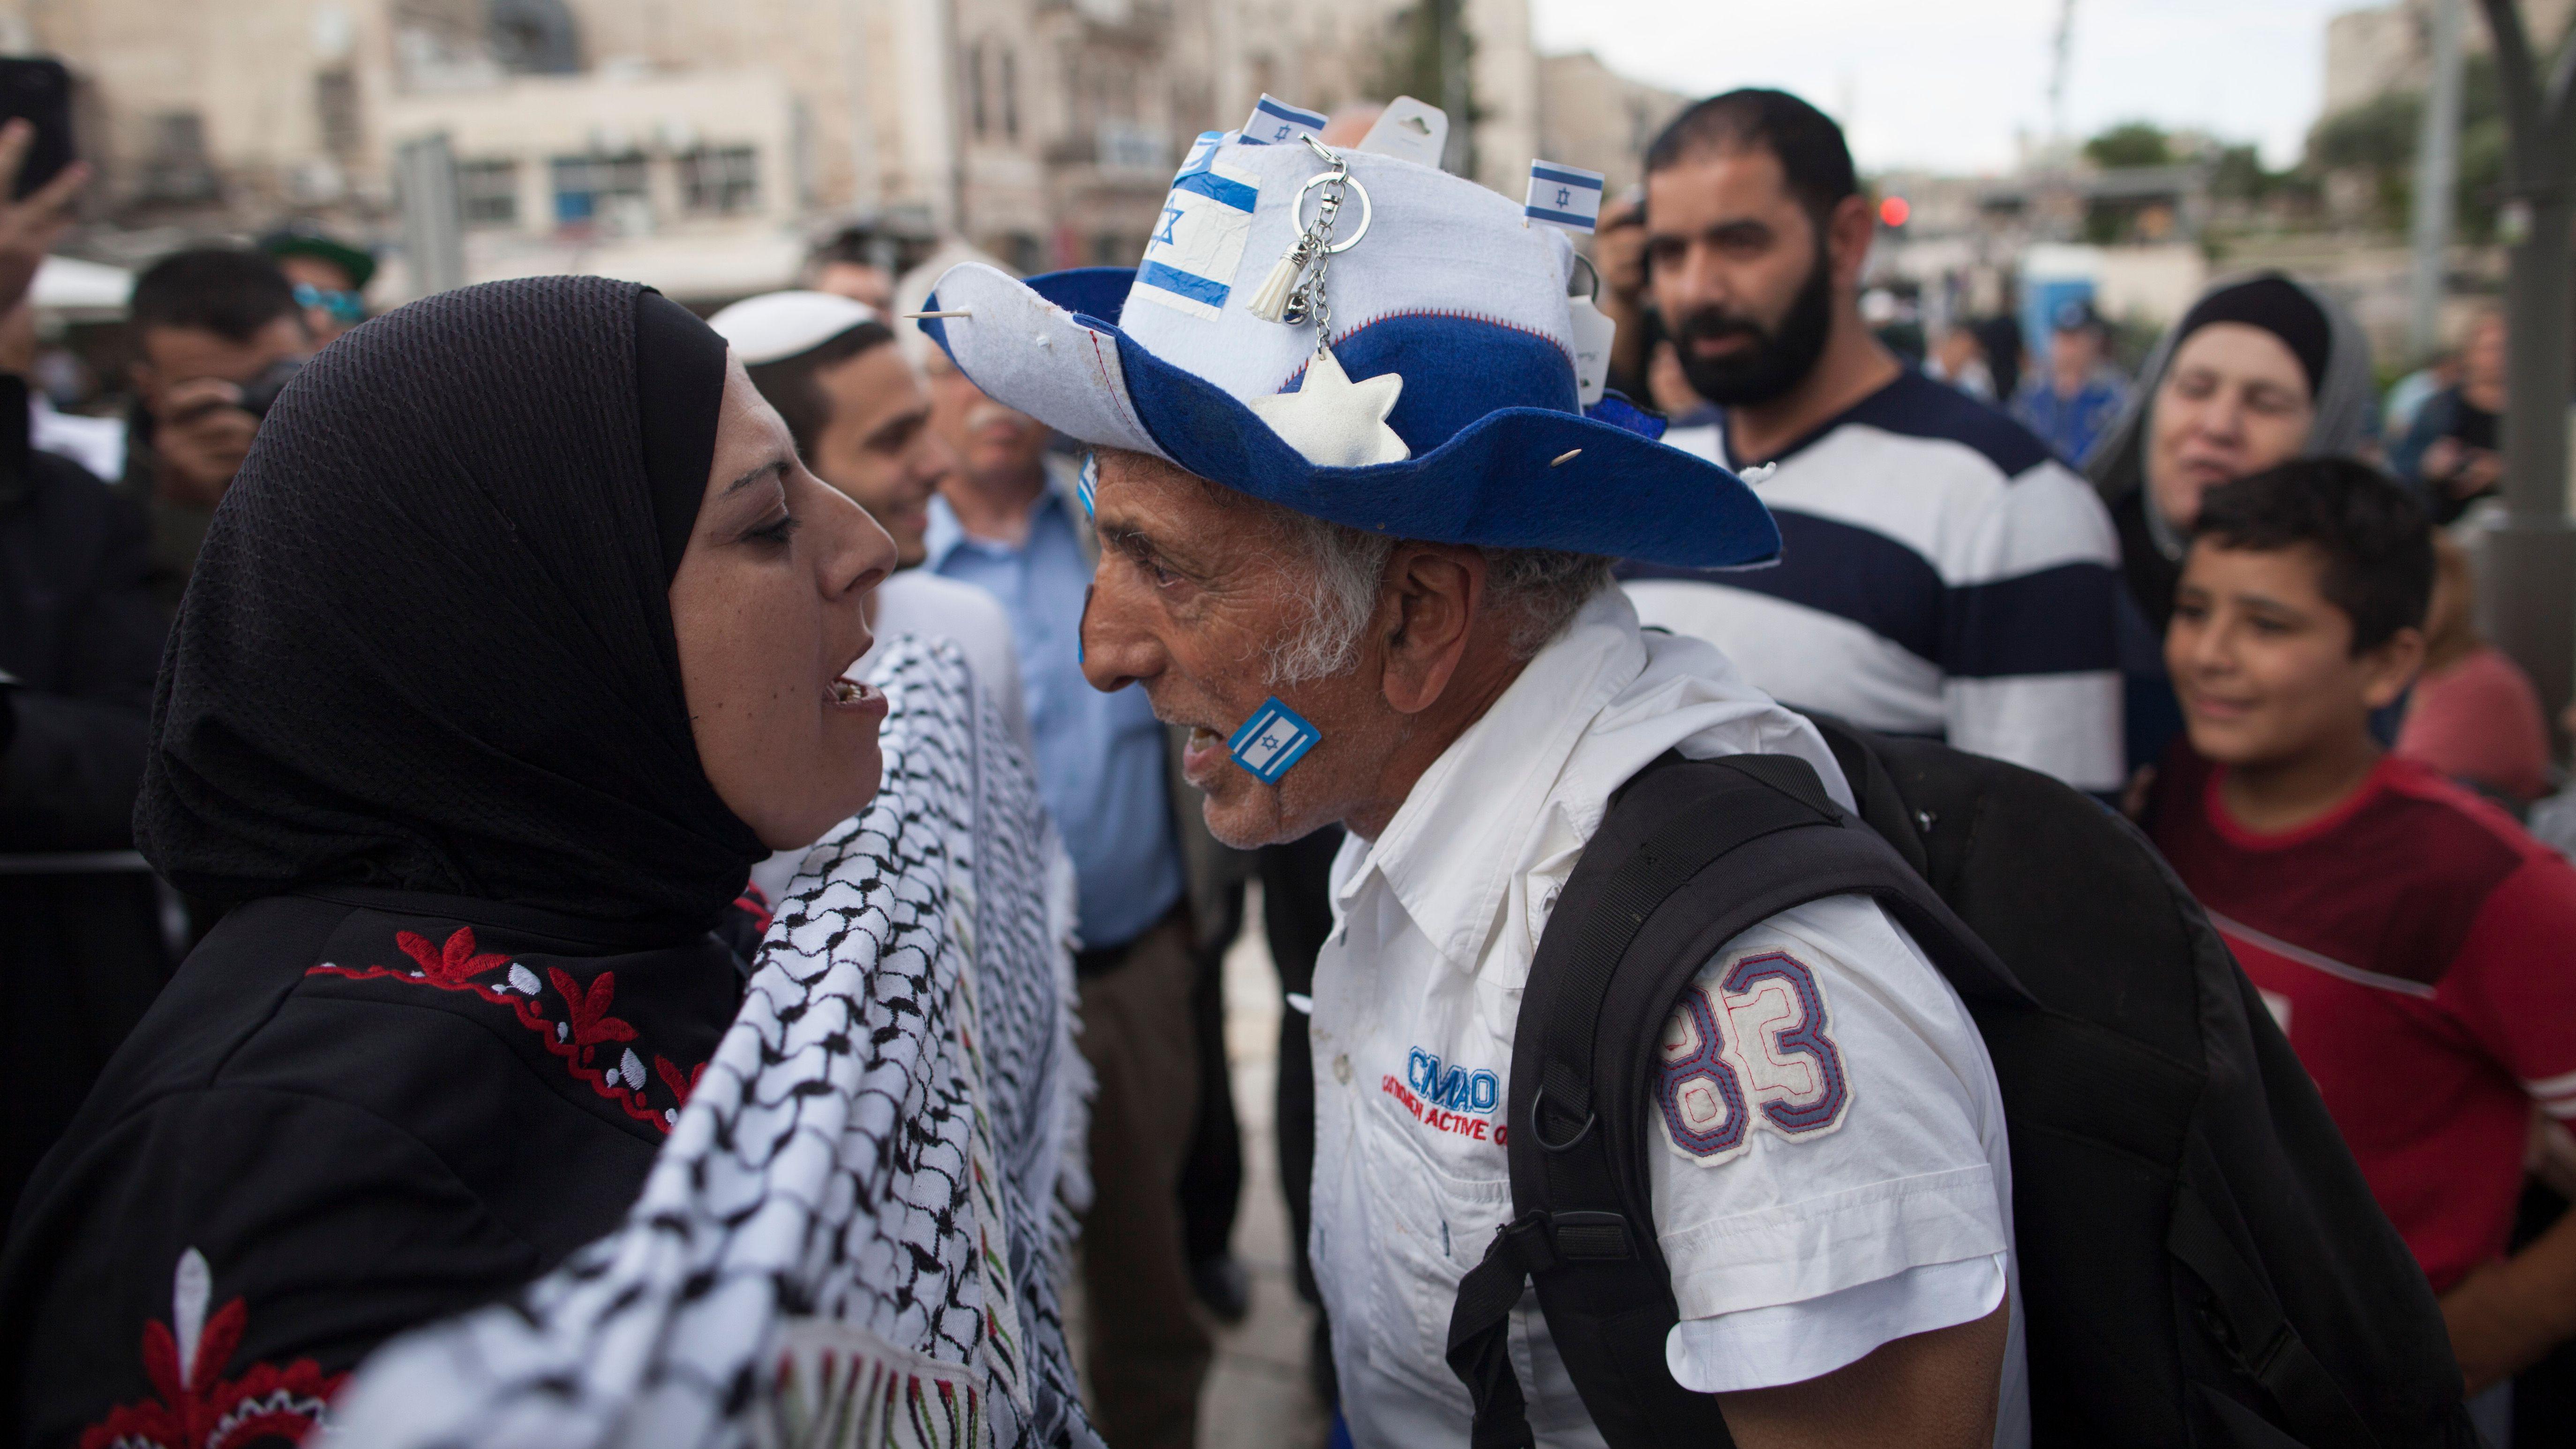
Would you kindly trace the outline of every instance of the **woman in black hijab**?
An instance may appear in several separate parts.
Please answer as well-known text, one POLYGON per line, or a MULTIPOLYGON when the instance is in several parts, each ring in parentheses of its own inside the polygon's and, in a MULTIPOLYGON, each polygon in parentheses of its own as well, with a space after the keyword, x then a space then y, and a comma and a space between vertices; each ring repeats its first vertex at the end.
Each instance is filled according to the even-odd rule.
POLYGON ((358 328, 320 355, 281 397, 209 534, 160 681, 137 839, 161 872, 189 894, 235 903, 142 1021, 28 1189, 0 1264, 0 1435, 42 1445, 128 1440, 194 1445, 230 1416, 228 1443, 301 1435, 345 1370, 395 1331, 502 1296, 617 1224, 740 998, 747 868, 770 850, 809 842, 874 794, 883 697, 840 676, 869 644, 860 600, 894 564, 886 534, 799 464, 786 430, 705 325, 652 291, 599 278, 497 283, 430 298, 358 328))
POLYGON ((2164 668, 2162 648, 2189 529, 2207 489, 2302 456, 2353 456, 2363 444, 2374 383, 2366 337, 2347 312, 2324 293, 2275 271, 2215 284, 2201 296, 2149 355, 2125 412, 2088 458, 2086 470, 2105 501, 2119 535, 2127 590, 2119 623, 2125 704, 2125 735, 2131 769, 2155 763, 2182 732, 2182 717, 2164 668))

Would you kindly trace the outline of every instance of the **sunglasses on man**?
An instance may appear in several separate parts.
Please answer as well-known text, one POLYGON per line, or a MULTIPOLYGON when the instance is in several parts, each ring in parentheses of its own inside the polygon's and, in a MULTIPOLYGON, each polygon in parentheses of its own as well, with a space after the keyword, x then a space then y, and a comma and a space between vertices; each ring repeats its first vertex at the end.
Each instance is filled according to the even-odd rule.
POLYGON ((354 290, 322 289, 307 282, 294 285, 293 294, 298 306, 308 309, 324 309, 338 322, 353 325, 366 319, 366 306, 362 294, 354 290))

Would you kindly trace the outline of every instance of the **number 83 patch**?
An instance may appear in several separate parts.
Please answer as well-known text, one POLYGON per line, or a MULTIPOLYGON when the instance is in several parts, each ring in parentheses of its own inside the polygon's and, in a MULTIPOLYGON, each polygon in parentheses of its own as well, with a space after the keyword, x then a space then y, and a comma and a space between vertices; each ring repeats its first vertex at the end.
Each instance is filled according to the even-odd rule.
POLYGON ((1785 951, 1772 950, 1740 957, 1722 975, 1697 978, 1677 1005, 1662 1037, 1657 1096, 1668 1144, 1685 1158, 1712 1167, 1746 1151, 1757 1127, 1791 1141, 1832 1133, 1846 1117, 1852 1093, 1821 982, 1809 966, 1785 951))

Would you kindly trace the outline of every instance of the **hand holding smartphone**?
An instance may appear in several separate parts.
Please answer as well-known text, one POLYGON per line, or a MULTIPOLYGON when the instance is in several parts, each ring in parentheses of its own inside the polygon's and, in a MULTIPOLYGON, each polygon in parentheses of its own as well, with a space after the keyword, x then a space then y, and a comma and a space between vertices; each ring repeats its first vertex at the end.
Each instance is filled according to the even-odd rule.
POLYGON ((0 312, 16 307, 24 298, 39 264, 73 219, 71 202, 88 179, 89 168, 74 158, 70 124, 71 82, 61 62, 43 58, 0 57, 0 182, 10 200, 0 204, 0 312))
POLYGON ((19 119, 27 122, 33 131, 10 189, 11 200, 23 200, 57 178, 75 159, 71 117, 72 83, 68 72, 59 60, 41 57, 0 57, 0 121, 19 119))

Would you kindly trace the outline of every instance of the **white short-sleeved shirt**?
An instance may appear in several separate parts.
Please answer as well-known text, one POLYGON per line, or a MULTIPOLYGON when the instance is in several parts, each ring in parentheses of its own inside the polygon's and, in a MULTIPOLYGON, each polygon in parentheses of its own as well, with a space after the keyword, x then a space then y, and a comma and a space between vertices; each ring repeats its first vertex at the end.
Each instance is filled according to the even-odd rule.
MULTIPOLYGON (((1005 607, 986 590, 915 567, 895 573, 878 586, 870 629, 876 641, 848 672, 862 678, 882 654, 887 642, 905 634, 955 641, 981 688, 988 690, 1011 736, 1034 758, 1011 624, 1005 607)), ((781 849, 753 868, 750 880, 774 902, 781 901, 808 848, 781 849)))
MULTIPOLYGON (((1707 643, 1641 632, 1628 600, 1613 590, 1598 598, 1429 769, 1377 841, 1348 840, 1334 867, 1335 930, 1317 962, 1312 1029, 1319 1123, 1310 1246, 1331 1319, 1344 1416, 1361 1447, 1464 1442, 1472 1407, 1443 1352, 1457 1285, 1511 1214, 1503 1106, 1521 987, 1550 909, 1617 786, 1669 748, 1697 758, 1747 751, 1798 755, 1849 805, 1843 777, 1814 729, 1753 688, 1707 643)), ((2009 1164, 2002 1105, 1981 1039, 1957 996, 1898 926, 1862 897, 1834 897, 1774 917, 1726 945, 1704 968, 1665 1036, 1652 1181, 1659 1237, 1682 1316, 1666 1347, 1677 1381, 1708 1393, 1798 1382, 1843 1367, 1893 1338, 1975 1320, 2014 1295, 2009 1164)), ((1533 1293, 1512 1316, 1511 1353, 1542 1446, 1602 1443, 1552 1345, 1533 1293)), ((2029 1438, 2018 1308, 2001 1377, 1996 1445, 2016 1449, 2029 1438)))

